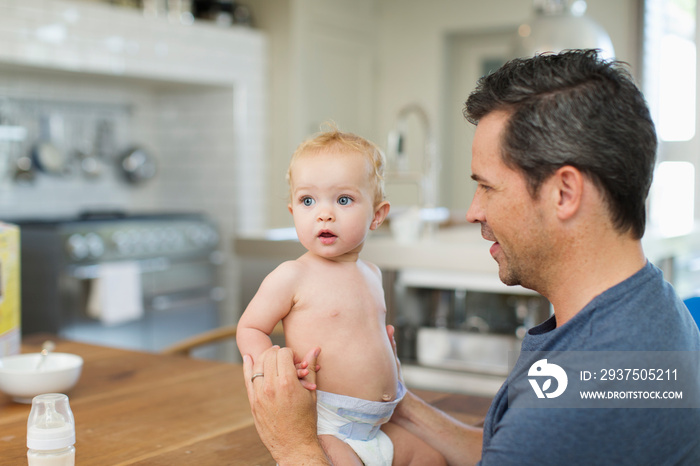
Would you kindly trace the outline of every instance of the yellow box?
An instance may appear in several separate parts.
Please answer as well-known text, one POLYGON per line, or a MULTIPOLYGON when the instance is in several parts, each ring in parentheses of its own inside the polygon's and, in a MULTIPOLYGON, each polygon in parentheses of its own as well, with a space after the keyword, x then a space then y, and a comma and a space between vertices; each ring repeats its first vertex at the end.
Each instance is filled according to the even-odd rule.
POLYGON ((17 226, 0 222, 0 356, 4 356, 19 353, 21 336, 20 329, 21 298, 20 293, 20 232, 17 226))

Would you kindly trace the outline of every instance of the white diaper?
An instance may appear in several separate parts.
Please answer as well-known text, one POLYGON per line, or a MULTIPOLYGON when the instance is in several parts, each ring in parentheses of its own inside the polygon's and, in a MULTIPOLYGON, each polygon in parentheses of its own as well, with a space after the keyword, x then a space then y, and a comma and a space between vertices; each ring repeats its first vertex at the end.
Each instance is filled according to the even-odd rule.
POLYGON ((360 399, 317 390, 318 435, 332 435, 344 441, 355 451, 365 465, 370 466, 391 466, 393 458, 393 445, 389 437, 380 430, 381 425, 389 421, 396 406, 401 400, 405 394, 405 387, 399 382, 396 400, 389 402, 379 402, 360 399))

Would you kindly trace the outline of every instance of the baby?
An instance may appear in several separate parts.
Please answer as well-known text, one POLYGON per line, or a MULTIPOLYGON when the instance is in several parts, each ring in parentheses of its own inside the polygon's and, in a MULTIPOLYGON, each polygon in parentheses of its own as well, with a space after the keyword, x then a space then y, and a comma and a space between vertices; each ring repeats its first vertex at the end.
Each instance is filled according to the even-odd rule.
POLYGON ((241 354, 249 354, 255 359, 272 344, 269 335, 279 320, 283 322, 286 345, 297 355, 303 355, 316 346, 322 348, 318 361, 321 368, 316 375, 319 440, 333 464, 357 464, 358 456, 365 465, 414 464, 446 464, 439 453, 398 425, 388 422, 406 390, 400 382, 397 364, 386 330, 386 312, 380 269, 358 258, 369 231, 377 229, 387 216, 391 205, 385 200, 383 181, 384 156, 374 144, 358 136, 333 129, 302 143, 293 154, 287 174, 290 187, 290 202, 288 208, 292 215, 299 240, 308 251, 296 260, 284 262, 266 277, 239 321, 237 339, 241 354))

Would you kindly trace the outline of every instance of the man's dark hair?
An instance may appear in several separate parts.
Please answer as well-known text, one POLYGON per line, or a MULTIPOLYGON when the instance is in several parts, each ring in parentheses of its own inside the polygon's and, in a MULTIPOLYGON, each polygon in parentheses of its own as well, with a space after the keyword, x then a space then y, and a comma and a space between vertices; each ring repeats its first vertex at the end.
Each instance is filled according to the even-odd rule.
POLYGON ((519 58, 508 62, 492 74, 482 77, 465 104, 464 115, 473 125, 492 111, 503 110, 511 113, 501 142, 503 160, 506 165, 521 170, 527 181, 530 194, 536 198, 542 183, 559 168, 567 165, 574 166, 591 179, 604 194, 615 228, 622 232, 631 231, 637 240, 643 236, 646 222, 645 204, 652 178, 657 146, 656 132, 644 98, 623 63, 599 59, 597 50, 571 50, 556 54, 543 54, 525 59, 519 58))

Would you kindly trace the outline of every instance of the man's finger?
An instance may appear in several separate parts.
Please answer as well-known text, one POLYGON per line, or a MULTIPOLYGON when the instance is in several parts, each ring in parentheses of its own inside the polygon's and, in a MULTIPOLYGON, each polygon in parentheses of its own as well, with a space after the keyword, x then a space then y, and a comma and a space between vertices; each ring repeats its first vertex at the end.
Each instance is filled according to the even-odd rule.
POLYGON ((251 379, 253 372, 253 361, 251 355, 243 355, 243 368, 244 380, 249 400, 251 406, 253 406, 255 398, 254 389, 251 379))
POLYGON ((293 351, 289 348, 281 348, 278 352, 276 360, 276 371, 280 377, 292 377, 292 371, 295 378, 296 376, 296 367, 294 363, 294 356, 293 351))

